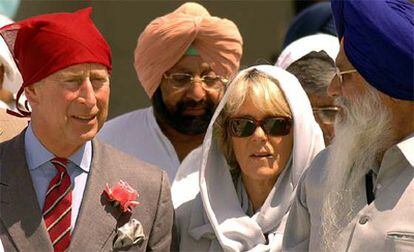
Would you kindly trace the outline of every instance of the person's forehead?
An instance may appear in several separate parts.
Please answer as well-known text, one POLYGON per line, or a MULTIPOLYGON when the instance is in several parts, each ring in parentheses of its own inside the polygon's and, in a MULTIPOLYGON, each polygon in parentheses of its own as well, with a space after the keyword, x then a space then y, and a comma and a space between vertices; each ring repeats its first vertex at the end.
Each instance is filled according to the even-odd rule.
POLYGON ((97 74, 108 74, 107 68, 104 66, 100 64, 96 63, 81 63, 83 64, 78 64, 70 66, 58 71, 51 75, 57 77, 71 75, 83 75, 88 72, 91 72, 97 74))
POLYGON ((211 68, 210 64, 204 61, 201 57, 202 56, 195 56, 185 55, 168 71, 183 71, 192 72, 202 70, 209 69, 211 68))

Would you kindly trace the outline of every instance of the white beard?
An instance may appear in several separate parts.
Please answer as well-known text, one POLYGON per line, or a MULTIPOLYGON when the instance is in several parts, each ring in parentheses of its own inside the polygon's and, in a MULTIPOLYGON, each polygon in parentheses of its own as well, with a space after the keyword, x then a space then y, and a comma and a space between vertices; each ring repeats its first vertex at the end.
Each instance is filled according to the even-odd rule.
POLYGON ((392 132, 390 124, 391 118, 391 114, 382 102, 377 91, 369 87, 366 94, 351 102, 342 98, 337 99, 335 102, 343 108, 343 113, 339 115, 335 123, 335 137, 331 145, 328 159, 326 164, 327 172, 327 178, 325 182, 325 192, 322 213, 322 236, 325 249, 330 251, 335 250, 335 241, 339 240, 341 231, 353 218, 360 209, 355 209, 358 207, 356 203, 360 197, 364 197, 357 190, 365 180, 365 176, 369 170, 379 165, 378 159, 390 145, 392 132))

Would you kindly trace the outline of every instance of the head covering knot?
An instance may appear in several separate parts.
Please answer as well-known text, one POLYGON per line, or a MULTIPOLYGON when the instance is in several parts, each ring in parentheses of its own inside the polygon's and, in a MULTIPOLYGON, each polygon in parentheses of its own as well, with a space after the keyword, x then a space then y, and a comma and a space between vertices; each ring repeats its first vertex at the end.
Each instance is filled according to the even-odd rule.
POLYGON ((173 12, 152 21, 139 36, 137 46, 135 50, 135 67, 139 80, 150 98, 152 96, 160 84, 163 74, 175 65, 185 53, 190 46, 194 47, 199 53, 201 57, 205 62, 209 63, 216 74, 229 78, 238 70, 242 53, 242 38, 237 27, 233 22, 229 20, 211 16, 207 10, 202 6, 196 3, 185 3, 173 12))
POLYGON ((408 0, 378 0, 374 1, 354 0, 332 0, 332 9, 339 38, 343 39, 345 53, 349 60, 360 74, 374 87, 378 90, 390 96, 398 99, 414 101, 414 17, 414 4, 408 0))

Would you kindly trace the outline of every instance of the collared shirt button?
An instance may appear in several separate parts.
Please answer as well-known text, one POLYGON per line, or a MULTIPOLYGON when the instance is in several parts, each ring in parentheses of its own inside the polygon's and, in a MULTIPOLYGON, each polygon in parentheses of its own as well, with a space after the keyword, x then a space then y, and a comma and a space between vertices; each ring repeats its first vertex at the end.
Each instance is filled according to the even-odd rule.
POLYGON ((359 220, 359 224, 363 225, 367 223, 369 219, 368 216, 362 216, 359 220))

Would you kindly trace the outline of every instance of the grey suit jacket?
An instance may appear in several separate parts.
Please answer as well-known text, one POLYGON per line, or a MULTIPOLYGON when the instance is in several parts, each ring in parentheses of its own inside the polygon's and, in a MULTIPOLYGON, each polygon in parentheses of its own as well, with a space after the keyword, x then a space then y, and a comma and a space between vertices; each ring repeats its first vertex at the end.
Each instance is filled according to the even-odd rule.
MULTIPOLYGON (((125 249, 136 251, 169 251, 170 247, 173 221, 173 208, 170 193, 170 188, 167 175, 159 169, 125 154, 111 147, 96 140, 92 140, 93 153, 91 166, 76 224, 71 237, 70 251, 111 251, 117 227, 121 226, 131 218, 134 218, 142 223, 145 235, 145 239, 142 243, 125 249), (109 204, 102 194, 106 184, 114 185, 121 179, 128 182, 140 195, 138 200, 141 204, 133 209, 132 216, 121 214, 119 210, 109 204)), ((0 144, 0 238, 6 251, 53 251, 52 247, 37 200, 25 157, 24 132, 9 141, 0 144)))

